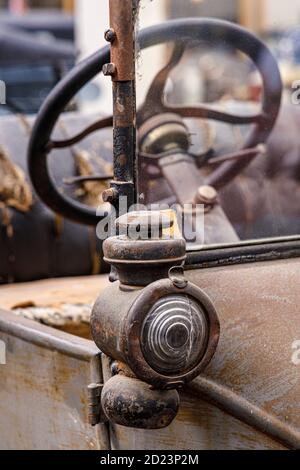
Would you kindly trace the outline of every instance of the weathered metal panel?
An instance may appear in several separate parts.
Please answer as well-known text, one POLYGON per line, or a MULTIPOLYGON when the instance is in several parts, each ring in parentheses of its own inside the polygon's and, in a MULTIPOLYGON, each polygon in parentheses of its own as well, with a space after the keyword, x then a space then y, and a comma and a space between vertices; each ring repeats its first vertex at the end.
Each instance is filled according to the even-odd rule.
MULTIPOLYGON (((91 342, 77 338, 1 312, 0 317, 0 339, 7 344, 7 366, 0 366, 0 448, 41 448, 54 449, 93 448, 136 449, 178 449, 183 450, 220 449, 283 449, 282 445, 202 400, 194 398, 186 392, 181 394, 181 407, 178 417, 168 429, 157 431, 143 431, 111 426, 110 443, 105 426, 98 426, 97 436, 87 423, 87 398, 84 386, 100 377, 98 351, 91 342)), ((296 431, 300 432, 300 408, 299 404, 300 382, 300 318, 298 309, 300 297, 299 281, 300 277, 300 259, 285 261, 265 262, 248 265, 192 270, 186 273, 187 277, 203 289, 215 303, 221 322, 221 339, 216 355, 206 372, 206 376, 259 407, 296 431)), ((108 359, 103 357, 104 383, 109 377, 108 359)))
POLYGON ((116 450, 126 450, 130 449, 141 450, 164 450, 168 449, 185 450, 283 450, 284 448, 264 435, 259 433, 242 423, 220 411, 213 406, 185 395, 181 395, 181 405, 179 414, 176 420, 165 430, 146 431, 126 429, 119 426, 111 426, 111 440, 112 448, 116 450))
MULTIPOLYGON (((300 276, 300 259, 260 263, 247 265, 188 271, 186 276, 205 291, 215 304, 221 323, 221 339, 215 356, 205 375, 268 413, 299 433, 300 429, 300 408, 299 404, 300 388, 300 318, 299 314, 300 292, 299 284, 300 276)), ((205 449, 283 449, 282 445, 245 424, 219 410, 214 406, 182 393, 181 409, 177 419, 168 429, 161 431, 132 431, 113 425, 111 433, 112 447, 118 449, 163 449, 167 448, 196 450, 205 449)))
POLYGON ((6 365, 0 366, 0 449, 17 449, 26 450, 31 449, 62 450, 79 449, 86 450, 109 449, 108 431, 105 425, 99 425, 92 429, 88 422, 88 399, 86 387, 92 382, 102 381, 100 353, 92 342, 72 336, 18 317, 12 314, 0 311, 0 340, 6 344, 6 365))

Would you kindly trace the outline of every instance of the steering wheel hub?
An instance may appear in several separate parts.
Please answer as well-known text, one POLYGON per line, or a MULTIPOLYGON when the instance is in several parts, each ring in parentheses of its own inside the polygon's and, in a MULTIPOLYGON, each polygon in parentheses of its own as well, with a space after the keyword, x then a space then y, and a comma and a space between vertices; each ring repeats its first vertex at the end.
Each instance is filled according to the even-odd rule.
POLYGON ((189 131, 182 118, 175 114, 166 113, 155 116, 147 120, 139 129, 139 145, 140 151, 144 154, 158 155, 163 153, 177 151, 177 150, 187 152, 190 146, 189 131))

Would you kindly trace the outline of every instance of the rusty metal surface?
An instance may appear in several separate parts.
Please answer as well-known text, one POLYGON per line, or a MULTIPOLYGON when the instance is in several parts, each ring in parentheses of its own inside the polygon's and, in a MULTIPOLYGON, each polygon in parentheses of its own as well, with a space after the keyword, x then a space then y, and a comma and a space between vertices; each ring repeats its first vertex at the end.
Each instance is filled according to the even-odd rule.
POLYGON ((113 85, 113 134, 114 178, 111 184, 111 194, 105 193, 104 198, 115 206, 117 213, 119 212, 118 201, 120 197, 127 198, 127 208, 136 203, 136 101, 135 78, 135 1, 131 0, 110 0, 109 6, 110 12, 110 29, 106 31, 105 36, 106 40, 110 43, 110 56, 111 62, 104 65, 103 70, 104 75, 111 76, 113 85))
POLYGON ((134 17, 135 13, 134 8, 135 0, 110 0, 109 4, 110 14, 110 28, 114 31, 115 35, 112 40, 106 35, 107 40, 110 39, 111 45, 111 63, 115 64, 116 70, 112 80, 119 81, 135 81, 135 67, 134 44, 134 17))
MULTIPOLYGON (((121 427, 113 426, 112 445, 118 449, 138 448, 143 449, 183 448, 190 449, 280 449, 287 447, 296 447, 298 443, 274 434, 274 423, 293 438, 298 436, 300 431, 300 420, 299 397, 300 390, 299 357, 296 346, 299 342, 300 320, 298 308, 300 297, 299 285, 300 271, 299 259, 292 260, 263 262, 249 265, 231 266, 209 269, 196 269, 186 272, 187 278, 202 288, 213 301, 220 317, 221 327, 220 342, 216 353, 202 378, 228 391, 231 406, 235 406, 233 395, 238 395, 242 403, 253 404, 252 423, 246 413, 243 424, 243 417, 239 415, 239 420, 220 410, 214 405, 203 401, 209 397, 202 391, 202 399, 195 399, 189 394, 181 393, 182 406, 179 415, 173 424, 167 430, 154 433, 148 431, 136 433, 126 430, 126 436, 121 427), (265 422, 265 428, 260 427, 262 432, 256 430, 255 415, 258 407, 261 411, 261 415, 265 422)), ((247 410, 251 417, 251 404, 247 410)), ((211 395, 208 401, 213 401, 211 395)))
POLYGON ((113 95, 114 111, 113 126, 114 124, 113 141, 114 181, 111 187, 117 191, 117 198, 113 201, 116 205, 119 197, 126 196, 128 199, 127 203, 129 207, 136 202, 135 196, 136 168, 136 138, 135 115, 135 90, 134 81, 129 82, 113 82, 113 95))
POLYGON ((285 446, 291 450, 300 450, 300 431, 294 427, 272 415, 267 412, 262 408, 255 405, 236 393, 230 389, 219 384, 205 377, 199 377, 188 386, 188 391, 197 398, 204 399, 211 403, 228 414, 244 423, 245 423, 285 446))
POLYGON ((110 424, 111 445, 113 450, 160 450, 165 451, 166 449, 187 451, 200 450, 285 450, 285 447, 272 440, 265 435, 238 421, 220 410, 213 405, 207 403, 202 400, 193 398, 192 396, 180 393, 181 403, 178 416, 174 421, 167 429, 154 431, 148 430, 132 430, 116 425, 110 424))
POLYGON ((1 311, 0 320, 0 326, 1 332, 12 337, 16 337, 25 342, 27 342, 36 346, 58 352, 64 355, 87 361, 94 355, 100 354, 91 341, 81 339, 76 336, 71 336, 66 334, 44 326, 40 324, 17 316, 12 313, 1 311))
POLYGON ((198 284, 213 298, 220 317, 222 334, 217 354, 205 374, 252 403, 290 427, 299 435, 300 425, 300 416, 298 400, 300 384, 299 367, 296 363, 293 347, 298 339, 300 327, 298 308, 299 300, 299 290, 300 266, 299 260, 256 264, 249 266, 231 267, 202 271, 196 270, 188 272, 186 276, 198 284))
POLYGON ((106 382, 103 391, 101 400, 103 409, 110 421, 126 427, 144 429, 160 429, 168 427, 175 418, 178 412, 180 402, 178 392, 174 390, 170 391, 153 390, 149 385, 134 378, 129 378, 122 375, 117 375, 106 382))
POLYGON ((120 339, 120 346, 126 353, 126 362, 133 371, 142 379, 152 384, 153 386, 163 388, 177 388, 182 386, 196 377, 204 370, 210 362, 217 348, 220 335, 220 326, 216 310, 208 297, 199 289, 194 284, 189 283, 181 288, 176 287, 171 280, 162 280, 148 286, 141 293, 134 302, 131 307, 123 327, 122 335, 120 339), (189 364, 178 373, 163 374, 151 367, 141 349, 141 340, 136 341, 136 338, 141 338, 142 326, 144 320, 149 311, 158 300, 164 297, 173 294, 187 296, 198 301, 205 315, 208 329, 207 342, 204 349, 194 365, 189 364))
POLYGON ((109 356, 126 363, 124 360, 123 353, 118 346, 118 338, 121 338, 123 321, 131 305, 139 294, 140 290, 130 290, 128 291, 120 290, 118 283, 114 283, 105 289, 96 301, 91 316, 91 323, 92 337, 102 351, 109 356))
POLYGON ((165 234, 164 229, 168 231, 172 230, 174 226, 174 220, 175 214, 170 211, 142 211, 138 212, 132 212, 121 217, 116 222, 117 231, 122 235, 108 238, 104 243, 104 260, 112 266, 117 271, 119 280, 122 286, 129 286, 142 287, 160 279, 167 278, 168 274, 170 268, 176 265, 180 265, 185 261, 186 255, 186 243, 180 234, 178 237, 170 237, 169 233, 165 234))
POLYGON ((101 397, 104 385, 102 384, 92 383, 87 386, 88 396, 88 418, 90 425, 94 427, 98 424, 107 422, 107 419, 103 412, 101 404, 101 397))
POLYGON ((122 291, 117 283, 113 285, 103 292, 94 306, 91 318, 92 336, 99 348, 106 354, 113 358, 126 363, 139 379, 151 384, 157 388, 179 388, 199 375, 209 364, 216 350, 220 333, 220 327, 217 314, 209 298, 199 289, 190 283, 177 287, 169 279, 164 279, 150 285, 142 290, 122 291), (187 296, 197 301, 201 307, 207 323, 208 332, 206 342, 201 354, 193 364, 189 363, 178 372, 174 373, 162 373, 152 367, 143 353, 141 341, 143 324, 148 313, 158 300, 169 295, 180 295, 187 296))
POLYGON ((101 356, 92 342, 68 335, 30 321, 18 318, 11 313, 0 311, 0 340, 6 344, 6 365, 0 366, 0 448, 6 450, 14 449, 25 450, 70 450, 74 449, 91 450, 107 450, 110 446, 106 425, 98 425, 94 428, 90 427, 88 420, 88 399, 86 387, 89 383, 102 381, 101 356))
MULTIPOLYGON (((214 385, 238 395, 242 401, 253 404, 253 412, 258 406, 269 421, 279 420, 283 429, 291 429, 298 434, 300 428, 299 395, 299 357, 295 346, 299 338, 300 324, 298 308, 300 294, 298 289, 300 270, 299 259, 247 265, 194 270, 186 273, 187 278, 199 285, 213 300, 220 316, 222 336, 216 354, 203 379, 212 381, 214 385)), ((6 406, 1 408, 1 438, 1 447, 9 448, 13 446, 7 439, 16 439, 19 446, 28 446, 27 430, 36 429, 48 431, 47 438, 55 431, 58 435, 60 428, 53 427, 55 422, 61 423, 57 416, 62 407, 65 418, 63 425, 67 427, 62 440, 66 447, 77 445, 77 435, 69 428, 70 418, 61 400, 61 393, 71 383, 68 396, 70 397, 79 373, 88 366, 89 356, 97 351, 90 342, 73 339, 71 347, 65 342, 66 337, 27 321, 17 326, 9 314, 1 314, 2 322, 0 326, 1 338, 8 342, 9 360, 16 354, 17 360, 10 369, 1 365, 1 402, 10 403, 14 394, 14 410, 6 406), (52 410, 50 423, 40 420, 44 413, 32 414, 32 390, 36 390, 35 409, 43 405, 52 410), (60 373, 69 363, 70 357, 70 377, 61 381, 53 376, 66 377, 65 372, 60 373), (36 328, 48 333, 35 341, 32 333, 36 328), (54 402, 50 397, 60 397, 55 408, 51 408, 54 402), (77 361, 83 354, 86 359, 79 366, 77 361), (7 433, 7 422, 16 425, 7 433), (39 381, 47 391, 45 398, 39 381), (27 370, 32 371, 29 379, 27 370), (36 366, 35 358, 40 358, 36 366)), ((202 387, 203 399, 194 398, 189 394, 181 392, 181 405, 178 417, 165 431, 136 431, 111 424, 111 445, 117 449, 259 449, 283 449, 284 445, 262 433, 230 416, 204 400, 212 401, 212 397, 205 396, 202 387)), ((84 386, 98 379, 92 374, 85 372, 84 386)), ((106 382, 109 377, 111 364, 105 362, 104 377, 106 382)), ((120 309, 128 293, 121 293, 120 309)), ((38 446, 44 437, 40 432, 37 438, 38 446)))
POLYGON ((298 260, 271 262, 231 268, 230 267, 203 271, 196 270, 189 272, 187 276, 202 287, 213 298, 221 320, 222 335, 217 354, 205 374, 226 387, 281 421, 283 426, 290 426, 299 436, 300 424, 300 416, 298 402, 300 387, 300 370, 293 359, 293 346, 299 337, 300 327, 298 307, 300 294, 299 289, 300 264, 298 260))
POLYGON ((187 270, 196 269, 200 269, 216 267, 252 264, 259 262, 266 262, 292 259, 300 257, 300 242, 297 237, 276 239, 270 241, 266 240, 250 243, 243 243, 231 245, 224 247, 205 247, 201 250, 195 251, 188 253, 185 267, 187 270))

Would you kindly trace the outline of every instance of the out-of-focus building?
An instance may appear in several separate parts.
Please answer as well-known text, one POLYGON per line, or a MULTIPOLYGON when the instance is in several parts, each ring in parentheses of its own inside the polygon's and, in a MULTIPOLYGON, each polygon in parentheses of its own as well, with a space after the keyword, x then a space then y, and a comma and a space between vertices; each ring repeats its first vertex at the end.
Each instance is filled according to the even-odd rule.
MULTIPOLYGON (((300 0, 288 0, 288 5, 280 0, 144 0, 140 0, 140 7, 138 27, 140 29, 174 18, 185 17, 205 17, 210 16, 225 19, 239 23, 257 33, 262 33, 266 36, 298 25, 300 18, 300 0)), ((48 9, 74 14, 75 19, 76 45, 78 52, 78 60, 86 57, 106 44, 103 37, 103 32, 109 25, 109 0, 0 0, 0 8, 17 15, 30 14, 34 11, 48 9)), ((151 82, 157 70, 165 63, 166 55, 163 47, 151 49, 137 58, 138 79, 137 83, 138 99, 142 99, 142 95, 151 82)), ((91 95, 86 95, 82 101, 82 108, 91 111, 107 110, 108 114, 112 110, 111 88, 109 79, 100 76, 95 79, 96 86, 93 95, 93 88, 89 89, 91 95)))
POLYGON ((9 9, 13 12, 21 14, 29 9, 33 8, 54 9, 62 9, 69 12, 73 11, 74 7, 74 0, 0 0, 0 8, 4 8, 9 9))

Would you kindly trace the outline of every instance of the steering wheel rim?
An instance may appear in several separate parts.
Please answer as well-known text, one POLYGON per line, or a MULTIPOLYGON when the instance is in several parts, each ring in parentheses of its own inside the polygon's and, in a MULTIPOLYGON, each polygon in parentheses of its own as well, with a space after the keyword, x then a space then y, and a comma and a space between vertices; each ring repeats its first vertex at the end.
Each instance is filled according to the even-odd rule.
MULTIPOLYGON (((138 38, 141 50, 160 44, 170 42, 196 40, 203 41, 213 44, 223 43, 228 44, 247 55, 254 63, 263 79, 264 93, 262 106, 264 121, 257 124, 245 146, 254 147, 267 140, 276 122, 281 105, 282 89, 282 81, 277 63, 271 52, 263 42, 250 32, 243 28, 226 21, 211 19, 184 19, 175 20, 148 28, 140 32, 138 38)), ((30 177, 38 195, 53 211, 76 222, 92 225, 96 225, 101 220, 95 208, 91 208, 61 193, 56 186, 48 167, 48 155, 51 148, 51 134, 60 115, 71 100, 88 82, 101 72, 104 64, 110 61, 110 46, 106 46, 78 64, 52 91, 40 109, 32 133, 28 153, 28 164, 30 177)), ((252 159, 224 163, 209 176, 207 183, 219 189, 226 184, 238 174, 250 163, 252 159)))

